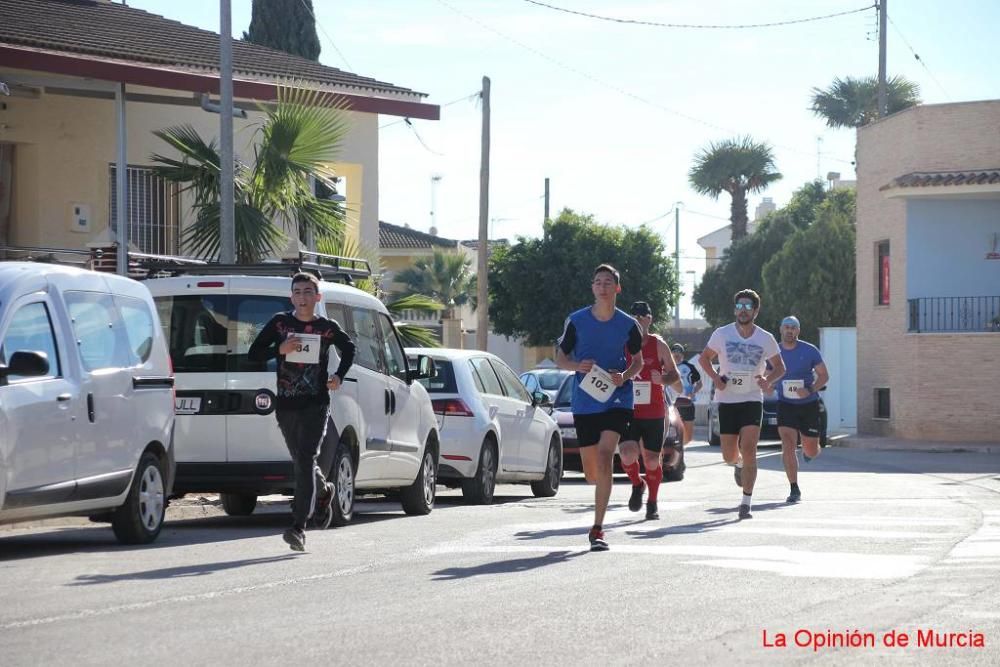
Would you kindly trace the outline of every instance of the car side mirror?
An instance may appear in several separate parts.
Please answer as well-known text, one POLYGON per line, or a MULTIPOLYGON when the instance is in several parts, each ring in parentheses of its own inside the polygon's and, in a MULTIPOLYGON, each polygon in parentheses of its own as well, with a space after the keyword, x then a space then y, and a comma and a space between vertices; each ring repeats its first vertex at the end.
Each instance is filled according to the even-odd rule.
POLYGON ((536 391, 531 393, 532 399, 532 405, 535 407, 548 407, 552 405, 551 398, 544 391, 536 391))
POLYGON ((25 376, 43 376, 48 374, 49 370, 49 364, 46 353, 38 351, 17 351, 12 354, 9 363, 5 366, 0 363, 0 376, 5 378, 10 375, 25 376))
POLYGON ((418 355, 416 363, 416 369, 410 372, 409 378, 412 380, 428 379, 436 375, 436 367, 433 359, 425 355, 418 355))

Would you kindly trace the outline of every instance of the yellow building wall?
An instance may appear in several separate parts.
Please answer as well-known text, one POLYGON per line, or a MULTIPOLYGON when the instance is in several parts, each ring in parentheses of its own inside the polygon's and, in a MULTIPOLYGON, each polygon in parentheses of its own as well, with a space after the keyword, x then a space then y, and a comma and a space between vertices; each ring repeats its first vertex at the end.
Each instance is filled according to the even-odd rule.
MULTIPOLYGON (((81 248, 108 228, 110 179, 109 165, 117 159, 117 130, 114 100, 44 93, 35 98, 15 96, 3 98, 7 108, 0 111, 0 142, 14 144, 12 197, 7 240, 11 245, 81 248), (73 230, 71 212, 76 203, 90 206, 91 222, 89 233, 73 230)), ((333 166, 346 180, 348 235, 374 246, 377 242, 377 115, 348 112, 352 128, 344 143, 341 160, 333 166)), ((218 136, 219 116, 195 107, 132 101, 126 104, 127 160, 130 166, 152 166, 151 154, 158 153, 171 157, 179 157, 166 143, 151 134, 154 130, 189 124, 207 141, 218 136)), ((234 118, 234 151, 245 160, 251 160, 254 132, 264 115, 259 112, 249 112, 249 119, 234 118)), ((181 227, 191 224, 190 196, 181 195, 181 227)), ((147 89, 140 92, 162 95, 170 91, 147 89)))

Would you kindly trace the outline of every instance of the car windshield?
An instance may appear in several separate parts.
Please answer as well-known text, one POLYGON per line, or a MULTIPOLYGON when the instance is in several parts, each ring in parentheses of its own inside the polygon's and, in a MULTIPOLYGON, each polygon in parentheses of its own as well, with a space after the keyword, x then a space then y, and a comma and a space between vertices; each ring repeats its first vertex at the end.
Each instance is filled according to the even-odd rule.
MULTIPOLYGON (((434 359, 435 373, 432 377, 419 379, 418 382, 425 387, 429 393, 457 393, 458 391, 452 362, 448 360, 434 359)), ((411 368, 417 368, 417 358, 412 356, 407 359, 411 368)))
POLYGON ((545 390, 555 390, 559 388, 563 380, 566 376, 565 372, 559 371, 547 371, 549 372, 535 373, 535 374, 539 382, 540 387, 545 390))
POLYGON ((554 407, 563 407, 571 405, 572 399, 573 382, 571 376, 567 376, 556 397, 554 403, 554 407))

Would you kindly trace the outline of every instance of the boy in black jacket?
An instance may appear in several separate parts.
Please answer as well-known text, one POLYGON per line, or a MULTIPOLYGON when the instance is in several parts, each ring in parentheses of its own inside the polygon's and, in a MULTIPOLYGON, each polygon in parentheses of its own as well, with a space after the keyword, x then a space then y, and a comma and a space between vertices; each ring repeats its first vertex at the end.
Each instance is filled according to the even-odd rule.
POLYGON ((248 352, 250 360, 265 361, 277 356, 277 392, 275 414, 293 462, 295 489, 293 505, 293 525, 282 534, 285 541, 295 551, 305 551, 305 527, 314 510, 318 509, 318 523, 324 528, 329 527, 333 514, 332 504, 334 488, 325 478, 317 463, 321 445, 332 422, 329 392, 339 389, 354 359, 355 345, 337 322, 315 314, 315 307, 320 300, 319 281, 312 274, 298 273, 292 278, 291 299, 294 311, 276 314, 256 337, 248 352), (339 351, 340 363, 333 376, 328 375, 329 348, 332 343, 339 351))

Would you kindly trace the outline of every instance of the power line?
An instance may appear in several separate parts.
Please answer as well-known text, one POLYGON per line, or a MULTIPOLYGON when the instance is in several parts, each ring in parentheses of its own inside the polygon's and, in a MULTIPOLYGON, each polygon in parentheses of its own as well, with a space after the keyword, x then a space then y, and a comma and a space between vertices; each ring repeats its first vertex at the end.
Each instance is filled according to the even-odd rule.
POLYGON ((626 24, 677 29, 696 29, 731 30, 764 28, 784 26, 818 21, 868 11, 877 6, 871 5, 861 8, 819 16, 776 22, 753 24, 683 24, 665 23, 643 20, 625 19, 588 13, 556 6, 535 0, 523 0, 531 4, 561 12, 598 20, 626 24))
POLYGON ((409 118, 404 119, 404 123, 405 122, 424 149, 433 154, 439 156, 444 156, 445 154, 437 151, 429 147, 422 138, 409 118))
POLYGON ((889 22, 906 47, 910 50, 916 60, 920 63, 931 79, 942 91, 947 99, 950 100, 951 98, 947 91, 934 76, 927 66, 925 62, 910 44, 890 16, 888 18, 889 22))
POLYGON ((325 29, 306 0, 299 0, 312 17, 314 21, 340 58, 345 64, 350 72, 355 70, 344 55, 339 49, 329 34, 325 29))
MULTIPOLYGON (((481 92, 477 91, 476 92, 451 101, 440 106, 440 108, 445 108, 463 101, 469 101, 478 98, 481 92)), ((404 118, 399 120, 384 124, 378 127, 379 130, 410 121, 412 119, 404 118)))
MULTIPOLYGON (((484 23, 454 7, 444 0, 437 0, 437 2, 467 20, 478 25, 483 28, 552 63, 600 86, 607 88, 641 103, 664 112, 713 129, 731 134, 740 134, 734 130, 720 126, 665 106, 624 89, 559 60, 512 37, 484 23)), ((812 153, 807 153, 794 147, 777 144, 773 145, 778 148, 812 157, 812 153)), ((832 156, 828 159, 846 164, 853 164, 853 161, 832 156)))

